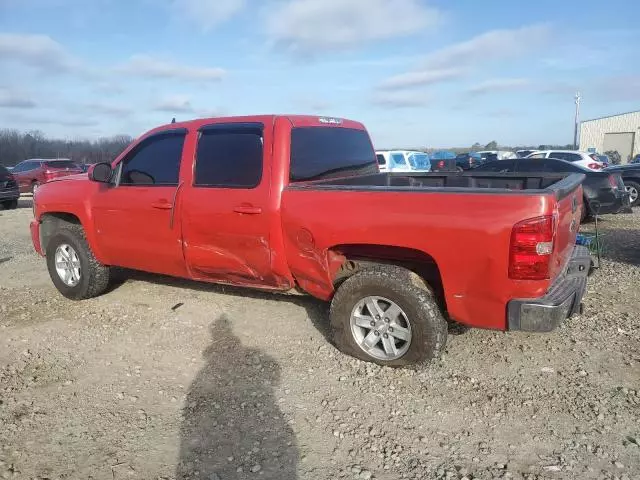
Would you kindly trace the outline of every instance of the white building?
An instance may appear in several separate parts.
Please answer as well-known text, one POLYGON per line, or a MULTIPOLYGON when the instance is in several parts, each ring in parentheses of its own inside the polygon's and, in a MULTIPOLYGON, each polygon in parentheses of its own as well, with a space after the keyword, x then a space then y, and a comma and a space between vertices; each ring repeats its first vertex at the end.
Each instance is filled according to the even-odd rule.
POLYGON ((612 160, 615 154, 607 152, 617 152, 620 156, 620 163, 627 163, 633 158, 640 153, 640 111, 631 112, 588 120, 581 122, 580 131, 580 151, 594 151, 607 154, 612 160))

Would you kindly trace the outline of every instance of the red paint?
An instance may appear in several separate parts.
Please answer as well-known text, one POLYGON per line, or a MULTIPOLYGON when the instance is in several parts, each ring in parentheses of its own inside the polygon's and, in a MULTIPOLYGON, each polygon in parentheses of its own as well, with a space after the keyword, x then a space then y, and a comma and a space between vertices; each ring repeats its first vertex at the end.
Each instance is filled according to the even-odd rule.
MULTIPOLYGON (((558 203, 552 194, 516 194, 512 195, 447 192, 409 192, 288 189, 291 128, 295 126, 365 129, 359 122, 345 121, 340 125, 320 124, 316 116, 253 116, 205 119, 167 125, 154 129, 140 139, 162 130, 181 128, 188 130, 183 149, 179 186, 138 186, 116 187, 89 181, 86 176, 46 184, 36 194, 36 219, 47 213, 62 212, 75 215, 83 225, 93 253, 103 263, 205 281, 285 291, 297 286, 324 301, 333 298, 335 277, 351 251, 372 252, 382 261, 432 259, 439 269, 448 313, 460 322, 479 327, 506 329, 505 308, 509 299, 541 297, 567 260, 576 234, 568 230, 574 215, 572 208, 573 197, 583 198, 578 190, 558 203), (205 124, 258 122, 264 125, 263 176, 255 189, 210 188, 192 187, 198 129, 205 124), (548 280, 514 280, 509 278, 509 253, 513 226, 525 219, 555 215, 559 218, 548 280)), ((31 226, 34 247, 41 253, 37 220, 31 226)), ((111 164, 114 169, 135 143, 111 164)))

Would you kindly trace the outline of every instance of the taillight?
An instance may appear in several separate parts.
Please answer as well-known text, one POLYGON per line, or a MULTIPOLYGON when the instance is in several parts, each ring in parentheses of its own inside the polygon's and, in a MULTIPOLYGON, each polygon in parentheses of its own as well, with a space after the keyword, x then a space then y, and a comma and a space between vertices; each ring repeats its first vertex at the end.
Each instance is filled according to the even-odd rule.
POLYGON ((469 159, 469 165, 472 166, 474 165, 475 161, 472 157, 470 158, 469 159))
POLYGON ((613 176, 615 175, 609 175, 608 178, 609 183, 612 188, 614 189, 618 189, 619 185, 617 179, 613 176))
POLYGON ((509 268, 509 278, 519 280, 541 280, 548 279, 554 245, 555 222, 553 216, 549 215, 530 219, 517 223, 513 228, 511 236, 509 268))
POLYGON ((442 160, 438 162, 438 167, 440 168, 444 168, 445 164, 446 163, 442 160))
POLYGON ((598 170, 603 168, 603 166, 599 163, 589 163, 588 166, 588 168, 595 170, 598 170))

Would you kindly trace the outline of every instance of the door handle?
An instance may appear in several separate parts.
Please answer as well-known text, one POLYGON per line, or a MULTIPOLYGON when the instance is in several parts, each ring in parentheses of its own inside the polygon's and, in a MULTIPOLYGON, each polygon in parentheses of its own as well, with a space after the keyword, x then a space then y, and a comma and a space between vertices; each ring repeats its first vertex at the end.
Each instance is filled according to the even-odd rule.
POLYGON ((152 208, 167 210, 172 209, 173 205, 171 203, 164 201, 158 201, 160 202, 155 202, 151 204, 152 208))
POLYGON ((262 208, 258 207, 242 205, 241 206, 237 206, 233 209, 235 213, 254 215, 263 213, 262 212, 262 208))

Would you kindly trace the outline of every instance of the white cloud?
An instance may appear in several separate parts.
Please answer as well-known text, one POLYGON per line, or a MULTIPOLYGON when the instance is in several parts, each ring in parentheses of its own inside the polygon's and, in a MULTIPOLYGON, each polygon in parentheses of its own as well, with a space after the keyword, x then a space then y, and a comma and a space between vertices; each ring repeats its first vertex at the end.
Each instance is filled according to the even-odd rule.
POLYGON ((467 89, 467 93, 470 95, 477 96, 497 92, 501 92, 513 90, 519 90, 530 86, 530 82, 528 79, 520 78, 497 78, 488 80, 473 86, 467 89))
POLYGON ((153 106, 153 110, 157 111, 173 113, 192 113, 194 110, 189 97, 185 95, 171 95, 173 96, 168 96, 161 99, 153 106))
POLYGON ((208 31, 220 24, 228 20, 241 11, 246 5, 246 0, 174 0, 173 5, 174 9, 192 22, 200 26, 204 31, 208 31))
POLYGON ((132 108, 119 105, 115 105, 111 103, 94 102, 92 103, 88 103, 83 106, 88 112, 94 113, 98 113, 104 115, 114 116, 118 117, 127 116, 133 112, 132 108))
POLYGON ((31 109, 37 107, 36 103, 32 99, 25 95, 19 92, 14 91, 10 89, 0 87, 0 108, 27 109, 31 109))
POLYGON ((462 77, 467 72, 463 69, 459 68, 448 68, 442 69, 409 72, 393 76, 387 79, 380 84, 380 88, 385 89, 397 89, 414 87, 419 86, 424 86, 462 77))
POLYGON ((212 67, 196 67, 179 64, 159 59, 146 55, 135 55, 130 58, 128 62, 116 69, 121 73, 142 77, 160 79, 177 79, 191 81, 218 81, 222 79, 226 73, 224 69, 212 67))
POLYGON ((417 108, 426 106, 429 102, 429 99, 426 95, 422 94, 399 92, 381 92, 373 96, 371 103, 377 106, 394 109, 417 108))
POLYGON ((277 5, 271 6, 267 17, 267 34, 277 44, 282 45, 294 52, 308 52, 334 50, 355 47, 368 42, 413 34, 435 26, 441 19, 441 13, 434 8, 426 7, 418 0, 286 0, 277 5))
POLYGON ((0 33, 0 60, 10 60, 52 72, 66 72, 73 69, 78 66, 77 61, 57 42, 47 35, 0 33))
POLYGON ((425 59, 425 66, 432 68, 461 67, 482 64, 492 61, 520 56, 547 44, 551 37, 551 29, 545 25, 534 25, 513 29, 502 29, 488 31, 469 40, 448 46, 429 54, 425 59))

